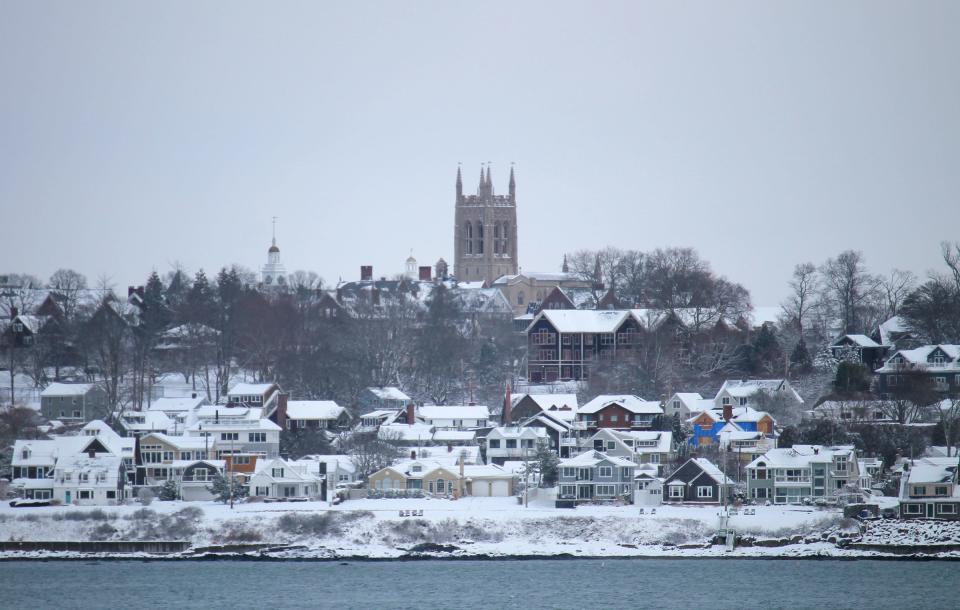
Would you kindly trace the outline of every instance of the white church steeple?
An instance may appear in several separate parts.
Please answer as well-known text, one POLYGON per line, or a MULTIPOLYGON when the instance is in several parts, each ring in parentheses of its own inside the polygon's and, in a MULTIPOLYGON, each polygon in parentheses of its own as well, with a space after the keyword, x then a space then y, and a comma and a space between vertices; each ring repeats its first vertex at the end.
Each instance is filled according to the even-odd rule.
POLYGON ((266 287, 281 287, 286 285, 286 277, 285 269, 280 260, 280 251, 276 244, 276 224, 277 216, 272 217, 272 240, 270 248, 268 250, 268 259, 267 264, 262 267, 261 274, 261 282, 266 287))

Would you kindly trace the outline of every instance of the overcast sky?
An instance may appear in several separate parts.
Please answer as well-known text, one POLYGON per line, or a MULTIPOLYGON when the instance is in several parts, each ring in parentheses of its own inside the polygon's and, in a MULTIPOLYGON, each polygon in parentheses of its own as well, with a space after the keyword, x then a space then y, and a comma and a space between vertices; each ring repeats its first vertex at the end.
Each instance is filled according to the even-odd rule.
POLYGON ((818 262, 847 248, 863 250, 873 271, 907 268, 921 274, 938 265, 938 242, 960 236, 960 2, 530 2, 243 3, 17 2, 0 2, 0 261, 0 272, 29 272, 46 279, 57 267, 73 267, 94 280, 105 273, 120 288, 179 262, 192 272, 235 262, 256 269, 266 261, 271 216, 278 216, 278 241, 287 270, 315 270, 329 283, 358 277, 360 264, 373 264, 377 276, 398 273, 411 249, 422 264, 453 258, 454 177, 462 161, 467 189, 475 189, 480 162, 492 161, 495 187, 504 193, 510 162, 516 162, 520 265, 527 271, 558 270, 564 252, 612 245, 627 248, 694 246, 721 273, 751 289, 755 305, 777 304, 796 261, 818 262))

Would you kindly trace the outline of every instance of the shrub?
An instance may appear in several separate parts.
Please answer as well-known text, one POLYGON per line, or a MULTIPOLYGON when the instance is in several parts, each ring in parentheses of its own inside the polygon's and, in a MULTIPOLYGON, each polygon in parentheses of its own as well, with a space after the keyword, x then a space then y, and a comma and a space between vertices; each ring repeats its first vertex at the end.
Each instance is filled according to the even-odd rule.
POLYGON ((57 521, 86 521, 90 520, 97 521, 104 521, 117 518, 116 516, 105 512, 101 508, 88 511, 71 511, 54 513, 53 519, 57 521))
POLYGON ((232 521, 223 524, 220 530, 214 533, 214 539, 222 543, 242 543, 257 542, 261 541, 263 537, 261 532, 251 525, 243 521, 232 521))
POLYGON ((141 505, 145 506, 149 506, 155 498, 155 494, 153 490, 149 488, 143 488, 138 491, 137 497, 141 505))
POLYGON ((277 526, 280 531, 288 534, 299 535, 321 536, 340 534, 341 527, 336 516, 331 513, 315 513, 307 514, 287 513, 278 518, 277 526))
POLYGON ((155 518, 157 514, 154 510, 146 508, 142 508, 133 512, 127 516, 127 519, 132 520, 147 520, 155 518))
POLYGON ((108 523, 101 523, 92 529, 90 533, 90 540, 95 541, 102 541, 110 539, 116 534, 118 530, 108 523))
POLYGON ((29 522, 37 522, 40 520, 40 516, 36 514, 32 513, 23 514, 18 516, 17 519, 18 521, 29 522))

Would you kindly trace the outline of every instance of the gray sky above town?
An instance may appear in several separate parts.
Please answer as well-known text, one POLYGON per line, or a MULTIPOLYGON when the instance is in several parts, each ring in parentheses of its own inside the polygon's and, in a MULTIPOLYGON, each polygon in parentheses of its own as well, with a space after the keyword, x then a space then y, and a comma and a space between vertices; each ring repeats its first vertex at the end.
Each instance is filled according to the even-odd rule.
POLYGON ((821 261, 847 248, 863 250, 873 272, 902 268, 921 273, 938 266, 939 241, 960 238, 960 2, 581 2, 189 3, 5 2, 0 7, 0 271, 29 272, 45 278, 58 267, 74 267, 94 280, 103 273, 122 287, 179 262, 192 272, 235 262, 256 269, 266 261, 271 216, 278 215, 278 240, 287 270, 315 270, 329 283, 358 277, 360 264, 373 264, 376 276, 398 273, 411 250, 422 264, 453 258, 454 171, 462 161, 467 189, 474 189, 481 162, 492 161, 495 187, 503 193, 511 161, 517 163, 519 262, 525 271, 559 270, 563 253, 583 248, 693 246, 721 273, 751 289, 755 305, 777 304, 796 261, 821 261))

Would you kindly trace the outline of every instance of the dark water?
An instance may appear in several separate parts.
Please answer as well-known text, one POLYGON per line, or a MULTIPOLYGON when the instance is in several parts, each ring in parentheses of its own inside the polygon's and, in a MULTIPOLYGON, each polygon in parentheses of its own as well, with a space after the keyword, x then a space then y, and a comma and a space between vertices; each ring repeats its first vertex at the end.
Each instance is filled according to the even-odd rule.
POLYGON ((703 559, 699 560, 624 559, 620 560, 436 561, 330 563, 316 562, 173 561, 169 562, 101 561, 0 562, 0 609, 85 608, 151 608, 156 609, 285 608, 441 609, 471 608, 560 609, 634 608, 683 609, 859 608, 880 609, 958 608, 958 562, 703 559))

